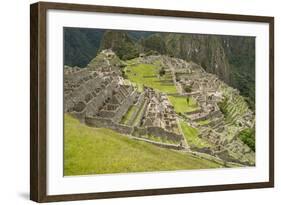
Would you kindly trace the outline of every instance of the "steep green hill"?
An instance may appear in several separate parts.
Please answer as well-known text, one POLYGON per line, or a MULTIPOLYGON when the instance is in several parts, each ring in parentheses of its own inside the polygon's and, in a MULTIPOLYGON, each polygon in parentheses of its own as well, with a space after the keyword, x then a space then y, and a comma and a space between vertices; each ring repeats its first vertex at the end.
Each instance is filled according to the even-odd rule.
POLYGON ((104 30, 98 29, 74 28, 70 28, 66 27, 63 34, 64 40, 64 65, 73 66, 78 66, 82 68, 86 66, 89 62, 90 60, 96 56, 99 49, 101 40, 104 32, 104 30))
POLYGON ((93 174, 116 173, 138 172, 151 171, 186 170, 184 169, 197 169, 216 168, 221 166, 208 160, 198 158, 189 154, 158 147, 148 143, 134 140, 126 136, 105 128, 92 128, 80 123, 79 121, 66 114, 64 118, 65 122, 64 126, 64 175, 88 175, 93 174))
POLYGON ((104 33, 100 46, 100 50, 108 49, 112 49, 117 55, 117 56, 123 60, 131 59, 137 57, 139 54, 139 46, 126 32, 118 31, 113 31, 109 30, 104 33))

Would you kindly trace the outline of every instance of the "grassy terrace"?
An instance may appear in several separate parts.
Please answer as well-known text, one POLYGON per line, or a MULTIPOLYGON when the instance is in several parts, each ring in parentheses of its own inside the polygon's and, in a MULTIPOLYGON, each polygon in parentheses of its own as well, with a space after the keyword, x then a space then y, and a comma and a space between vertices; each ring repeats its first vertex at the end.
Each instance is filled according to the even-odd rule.
POLYGON ((133 125, 136 126, 141 120, 143 113, 145 110, 145 103, 143 103, 140 109, 139 109, 137 114, 133 122, 133 125))
POLYGON ((199 107, 195 99, 191 97, 189 97, 189 101, 188 102, 187 97, 179 96, 168 96, 169 100, 174 107, 176 112, 178 113, 182 113, 194 111, 198 109, 199 109, 199 107))
POLYGON ((176 88, 173 83, 172 76, 170 73, 168 73, 161 77, 158 77, 159 71, 159 66, 152 64, 139 64, 137 65, 131 66, 127 66, 125 70, 125 72, 131 82, 136 83, 140 89, 143 85, 144 85, 155 89, 168 94, 171 93, 175 93, 177 92, 176 88))
POLYGON ((200 159, 189 154, 158 147, 148 143, 133 140, 123 135, 108 129, 102 128, 94 128, 88 127, 82 124, 77 120, 65 114, 64 141, 64 175, 86 175, 93 174, 116 173, 138 172, 151 171, 177 170, 192 169, 215 168, 221 166, 216 163, 204 159, 200 159))
POLYGON ((126 114, 122 117, 121 123, 124 124, 128 125, 129 122, 133 114, 137 111, 137 107, 133 105, 128 109, 128 110, 126 114))
POLYGON ((225 100, 219 104, 221 111, 224 113, 226 120, 227 123, 234 124, 241 115, 248 111, 248 106, 246 102, 243 97, 239 95, 235 95, 235 97, 231 98, 232 92, 231 94, 231 89, 224 89, 223 91, 225 96, 225 100))
POLYGON ((197 122, 198 124, 204 126, 202 125, 206 125, 210 123, 211 121, 208 119, 204 120, 202 120, 197 122))
POLYGON ((181 120, 180 125, 186 140, 189 145, 192 145, 198 147, 198 148, 209 147, 211 146, 208 142, 198 137, 198 131, 197 129, 190 126, 185 122, 181 120))

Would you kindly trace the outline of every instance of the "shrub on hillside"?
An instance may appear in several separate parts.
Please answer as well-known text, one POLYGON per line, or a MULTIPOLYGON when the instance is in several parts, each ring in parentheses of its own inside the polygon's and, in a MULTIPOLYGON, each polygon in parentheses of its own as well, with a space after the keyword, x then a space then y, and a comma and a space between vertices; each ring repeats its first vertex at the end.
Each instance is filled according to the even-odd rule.
POLYGON ((239 138, 254 151, 255 151, 255 133, 254 129, 248 128, 247 128, 243 130, 239 133, 239 138))

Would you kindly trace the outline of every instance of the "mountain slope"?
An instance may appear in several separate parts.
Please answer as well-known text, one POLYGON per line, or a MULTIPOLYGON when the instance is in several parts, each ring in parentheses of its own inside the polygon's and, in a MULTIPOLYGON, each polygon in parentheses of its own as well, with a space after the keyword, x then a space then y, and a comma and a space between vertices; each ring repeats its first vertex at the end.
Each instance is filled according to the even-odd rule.
POLYGON ((94 30, 90 29, 76 28, 64 28, 64 65, 73 66, 85 67, 90 60, 96 56, 99 49, 101 40, 104 32, 103 30, 94 29, 94 30))
POLYGON ((100 50, 108 49, 112 49, 117 55, 120 58, 124 60, 131 59, 136 57, 139 55, 140 49, 139 45, 135 42, 133 40, 127 33, 128 32, 118 31, 106 31, 103 36, 100 46, 100 50))

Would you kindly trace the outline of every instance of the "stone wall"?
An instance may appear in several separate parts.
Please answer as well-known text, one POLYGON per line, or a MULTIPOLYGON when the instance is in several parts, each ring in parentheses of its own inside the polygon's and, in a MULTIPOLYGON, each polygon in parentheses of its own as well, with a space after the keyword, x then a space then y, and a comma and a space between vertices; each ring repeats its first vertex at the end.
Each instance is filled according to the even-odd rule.
POLYGON ((110 118, 114 117, 115 113, 114 111, 101 110, 99 113, 99 116, 105 118, 110 118))
POLYGON ((189 115, 198 113, 202 112, 202 109, 200 107, 199 109, 187 112, 184 113, 187 114, 189 115))
POLYGON ((102 127, 111 129, 124 134, 130 134, 134 136, 139 137, 149 134, 155 136, 166 138, 169 140, 177 141, 181 141, 182 140, 182 136, 165 130, 163 128, 157 127, 133 127, 116 123, 116 122, 109 119, 98 117, 85 117, 85 123, 89 126, 97 127, 102 128, 102 127))
POLYGON ((144 136, 148 134, 147 129, 148 128, 140 127, 136 127, 135 125, 133 132, 133 134, 131 135, 138 137, 144 136))
POLYGON ((104 88, 106 89, 101 90, 97 95, 97 96, 93 98, 88 102, 87 107, 87 115, 90 116, 94 115, 98 112, 98 108, 103 105, 104 102, 108 96, 111 96, 114 89, 117 85, 115 81, 111 83, 113 84, 109 84, 104 88))
POLYGON ((171 149, 178 150, 183 150, 184 148, 183 146, 171 144, 163 143, 158 142, 146 139, 139 137, 134 137, 132 138, 140 141, 144 141, 160 147, 171 149))
MULTIPOLYGON (((195 116, 191 116, 191 120, 195 121, 199 121, 206 120, 212 118, 219 117, 221 116, 221 112, 218 110, 215 111, 207 113, 202 113, 201 115, 195 116)), ((193 115, 195 115, 200 113, 196 113, 193 115)))
POLYGON ((69 113, 76 118, 81 122, 84 123, 84 120, 86 115, 86 111, 84 110, 81 112, 75 112, 69 113))
POLYGON ((110 119, 103 118, 99 117, 85 117, 85 122, 87 125, 102 128, 109 128, 118 132, 125 134, 131 134, 133 131, 133 127, 128 126, 119 124, 114 122, 110 119))
POLYGON ((175 133, 169 132, 160 127, 147 127, 147 134, 149 134, 160 137, 165 137, 169 140, 179 141, 183 139, 182 135, 180 135, 175 133))
POLYGON ((214 155, 213 150, 212 152, 211 148, 207 147, 199 148, 200 147, 190 146, 190 148, 193 152, 194 151, 207 154, 212 155, 214 155))

